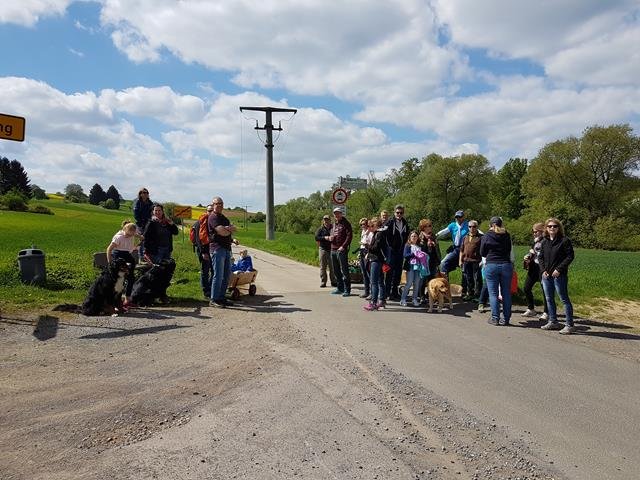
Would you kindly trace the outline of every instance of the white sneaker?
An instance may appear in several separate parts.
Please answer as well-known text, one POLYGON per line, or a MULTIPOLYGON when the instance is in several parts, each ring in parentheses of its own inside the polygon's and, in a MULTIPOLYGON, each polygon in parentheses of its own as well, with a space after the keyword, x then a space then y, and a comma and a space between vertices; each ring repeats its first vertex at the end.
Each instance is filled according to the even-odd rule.
POLYGON ((528 309, 520 315, 523 317, 534 317, 538 314, 535 311, 535 310, 528 309))
POLYGON ((544 321, 548 321, 548 314, 545 312, 543 312, 538 318, 539 320, 544 321))
POLYGON ((567 325, 558 332, 561 334, 570 334, 574 333, 576 329, 575 328, 574 326, 569 326, 567 325))
POLYGON ((416 307, 420 307, 420 302, 418 300, 414 300, 416 301, 413 301, 413 306, 416 307))
POLYGON ((406 307, 407 305, 406 301, 400 301, 400 306, 406 307))
POLYGON ((483 304, 479 304, 478 308, 478 312, 481 313, 485 313, 486 309, 485 305, 483 304))

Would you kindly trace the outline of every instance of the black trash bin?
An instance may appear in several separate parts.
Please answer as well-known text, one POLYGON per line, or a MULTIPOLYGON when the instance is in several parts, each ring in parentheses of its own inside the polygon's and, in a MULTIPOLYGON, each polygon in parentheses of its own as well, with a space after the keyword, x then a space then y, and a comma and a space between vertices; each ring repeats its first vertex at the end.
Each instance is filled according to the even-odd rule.
POLYGON ((46 281, 45 256, 44 252, 42 250, 32 247, 32 248, 21 250, 18 254, 18 263, 21 276, 22 283, 44 285, 46 281))

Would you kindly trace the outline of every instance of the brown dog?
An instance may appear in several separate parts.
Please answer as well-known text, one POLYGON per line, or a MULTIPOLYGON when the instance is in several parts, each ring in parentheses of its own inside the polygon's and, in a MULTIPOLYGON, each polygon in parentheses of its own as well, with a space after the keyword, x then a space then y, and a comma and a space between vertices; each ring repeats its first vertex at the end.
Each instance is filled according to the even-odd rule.
POLYGON ((450 284, 443 274, 439 273, 438 272, 437 277, 429 281, 427 288, 429 299, 429 308, 428 312, 432 312, 434 302, 438 301, 438 313, 442 312, 442 308, 446 298, 448 299, 449 305, 449 309, 452 309, 452 298, 450 284))

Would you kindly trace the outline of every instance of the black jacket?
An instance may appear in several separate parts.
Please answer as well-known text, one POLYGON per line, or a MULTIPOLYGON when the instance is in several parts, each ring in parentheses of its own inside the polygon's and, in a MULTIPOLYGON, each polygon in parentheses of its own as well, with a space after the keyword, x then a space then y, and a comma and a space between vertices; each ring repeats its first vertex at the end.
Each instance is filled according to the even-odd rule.
POLYGON ((375 261, 383 262, 387 261, 385 254, 387 249, 386 236, 386 230, 379 230, 374 233, 373 238, 369 246, 367 253, 367 260, 371 262, 377 262, 375 261))
POLYGON ((330 235, 331 226, 326 228, 323 224, 317 231, 314 239, 318 242, 319 246, 322 250, 329 251, 331 250, 331 242, 323 237, 331 236, 330 235))
POLYGON ((404 247, 407 242, 409 236, 410 230, 406 219, 402 218, 401 222, 404 228, 403 232, 396 228, 396 223, 395 218, 392 218, 387 221, 385 225, 387 228, 387 244, 393 251, 400 252, 404 252, 404 247))
POLYGON ((547 272, 550 276, 554 270, 558 270, 561 274, 566 275, 570 264, 574 259, 574 252, 571 241, 568 237, 555 238, 552 242, 551 238, 545 237, 542 242, 541 249, 541 253, 539 259, 540 268, 542 272, 547 272))
POLYGON ((486 263, 511 263, 511 255, 512 243, 510 235, 508 232, 500 233, 490 230, 481 237, 480 252, 480 256, 486 257, 486 263))
POLYGON ((173 251, 172 236, 177 235, 179 231, 177 226, 174 224, 165 224, 153 219, 148 222, 144 232, 144 250, 150 254, 156 254, 159 247, 169 247, 169 251, 173 251))

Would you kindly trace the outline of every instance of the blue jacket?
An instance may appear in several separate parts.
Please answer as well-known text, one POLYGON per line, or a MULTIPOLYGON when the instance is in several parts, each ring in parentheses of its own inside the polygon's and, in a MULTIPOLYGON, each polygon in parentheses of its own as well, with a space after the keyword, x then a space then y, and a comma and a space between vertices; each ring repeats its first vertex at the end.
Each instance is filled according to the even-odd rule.
POLYGON ((456 221, 451 222, 446 228, 438 232, 436 235, 437 238, 440 238, 448 234, 450 234, 455 247, 461 247, 463 238, 469 233, 468 221, 464 220, 460 226, 456 221), (459 229, 460 231, 460 235, 459 244, 455 244, 455 239, 459 229))

